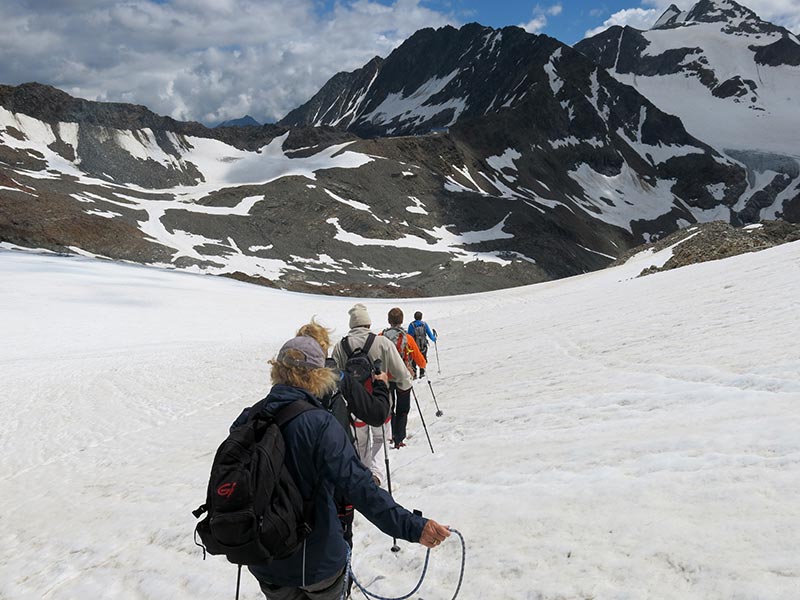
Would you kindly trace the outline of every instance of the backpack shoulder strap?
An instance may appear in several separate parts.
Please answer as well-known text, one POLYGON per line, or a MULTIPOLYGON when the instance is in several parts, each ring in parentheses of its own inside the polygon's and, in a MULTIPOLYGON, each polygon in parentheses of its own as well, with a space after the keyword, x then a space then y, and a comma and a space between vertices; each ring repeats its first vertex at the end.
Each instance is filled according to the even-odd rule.
POLYGON ((368 354, 371 347, 376 338, 376 336, 374 333, 370 332, 367 337, 366 341, 362 349, 363 354, 368 354))
POLYGON ((341 341, 342 347, 348 359, 352 356, 353 352, 347 337, 346 335, 341 341))
POLYGON ((280 428, 294 418, 305 412, 316 409, 316 407, 309 403, 303 400, 296 400, 276 413, 274 417, 274 421, 280 428))
POLYGON ((399 353, 403 356, 404 354, 404 349, 407 350, 408 344, 404 332, 400 331, 397 338, 396 347, 399 353))

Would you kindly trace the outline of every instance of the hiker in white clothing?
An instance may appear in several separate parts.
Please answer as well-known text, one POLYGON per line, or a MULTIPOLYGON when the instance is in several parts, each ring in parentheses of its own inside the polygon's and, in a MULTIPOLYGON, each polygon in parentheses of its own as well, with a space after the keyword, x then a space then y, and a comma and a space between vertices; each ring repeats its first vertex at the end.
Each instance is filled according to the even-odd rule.
MULTIPOLYGON (((395 382, 399 390, 408 390, 413 386, 409 372, 395 346, 390 340, 383 336, 376 335, 370 331, 371 321, 365 305, 358 303, 349 310, 350 318, 349 322, 350 330, 346 337, 338 342, 331 355, 340 369, 345 369, 348 358, 348 353, 344 346, 345 342, 351 351, 368 346, 367 354, 373 362, 379 359, 382 363, 382 369, 388 373, 390 381, 395 382)), ((356 427, 356 438, 359 454, 363 463, 372 473, 379 486, 385 479, 384 466, 378 456, 382 451, 389 420, 381 427, 374 427, 363 424, 356 427)))

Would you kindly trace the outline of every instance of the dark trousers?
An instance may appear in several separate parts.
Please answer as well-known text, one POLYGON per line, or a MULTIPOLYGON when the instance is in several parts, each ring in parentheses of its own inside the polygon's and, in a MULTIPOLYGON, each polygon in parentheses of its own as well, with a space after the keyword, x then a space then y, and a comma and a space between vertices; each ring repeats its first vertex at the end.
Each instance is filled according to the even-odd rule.
POLYGON ((392 438, 396 444, 404 440, 406 436, 406 428, 410 407, 411 389, 405 390, 398 389, 395 383, 390 383, 390 391, 392 399, 392 416, 391 420, 392 438))
POLYGON ((344 570, 333 577, 316 584, 304 588, 284 587, 274 585, 264 582, 260 582, 260 586, 262 591, 268 600, 339 600, 342 595, 345 574, 344 570))
MULTIPOLYGON (((413 374, 416 379, 419 370, 419 376, 420 378, 425 376, 425 368, 417 367, 416 363, 412 362, 414 370, 413 374)), ((425 348, 420 348, 420 351, 427 363, 427 356, 428 346, 423 347, 425 348)))

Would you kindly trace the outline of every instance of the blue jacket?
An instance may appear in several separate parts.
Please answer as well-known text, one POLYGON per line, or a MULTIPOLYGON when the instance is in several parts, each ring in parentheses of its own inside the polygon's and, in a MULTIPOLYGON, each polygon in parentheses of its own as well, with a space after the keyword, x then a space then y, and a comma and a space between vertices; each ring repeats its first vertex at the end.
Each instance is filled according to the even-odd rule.
MULTIPOLYGON (((250 566, 250 570, 258 580, 282 586, 299 587, 311 585, 336 575, 346 564, 347 546, 334 502, 334 489, 341 490, 357 510, 388 535, 413 542, 418 541, 427 520, 408 511, 396 503, 387 492, 375 485, 370 472, 360 461, 343 428, 330 413, 323 409, 304 412, 282 427, 286 450, 285 463, 304 498, 315 498, 315 519, 312 532, 301 549, 287 559, 275 560, 264 566, 250 566)), ((319 401, 305 390, 284 385, 274 385, 267 398, 263 410, 269 414, 275 413, 295 400, 303 399, 320 408, 319 401)), ((234 424, 234 428, 246 417, 246 412, 234 424)))
POLYGON ((426 322, 421 320, 416 320, 411 322, 408 328, 408 335, 414 336, 416 327, 424 325, 425 330, 428 337, 432 342, 436 342, 436 336, 434 335, 426 322))

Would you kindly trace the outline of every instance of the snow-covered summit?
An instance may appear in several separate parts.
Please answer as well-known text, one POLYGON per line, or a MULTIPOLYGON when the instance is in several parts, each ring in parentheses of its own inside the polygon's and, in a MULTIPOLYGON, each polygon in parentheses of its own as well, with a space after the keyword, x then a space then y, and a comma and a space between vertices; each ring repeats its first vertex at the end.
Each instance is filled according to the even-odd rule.
POLYGON ((753 210, 767 210, 761 218, 787 213, 786 201, 800 205, 800 182, 796 175, 800 161, 800 142, 797 133, 800 129, 800 39, 786 29, 760 19, 755 12, 731 0, 702 0, 685 11, 675 5, 669 7, 651 30, 644 31, 629 27, 613 27, 576 45, 577 49, 608 69, 620 81, 634 87, 664 111, 679 116, 689 132, 747 167, 749 171, 749 185, 737 204, 740 210, 753 201, 753 210), (766 189, 775 203, 767 203, 763 193, 766 189))
POLYGON ((654 25, 653 29, 665 28, 673 26, 687 25, 695 23, 723 23, 730 28, 738 27, 751 32, 767 32, 777 29, 776 25, 761 20, 756 13, 732 0, 700 0, 687 11, 683 11, 674 4, 670 6, 654 25))

